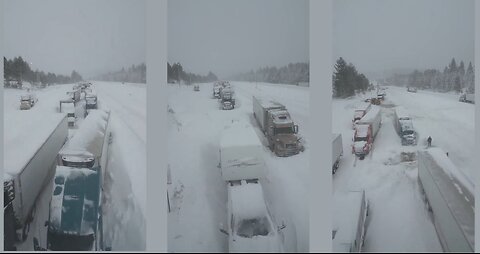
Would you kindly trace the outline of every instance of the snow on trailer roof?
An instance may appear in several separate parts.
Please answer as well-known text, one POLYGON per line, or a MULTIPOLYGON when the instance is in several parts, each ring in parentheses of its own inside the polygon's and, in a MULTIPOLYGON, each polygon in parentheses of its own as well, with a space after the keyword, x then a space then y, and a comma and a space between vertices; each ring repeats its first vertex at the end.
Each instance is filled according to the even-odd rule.
POLYGON ((333 240, 333 252, 350 252, 355 240, 357 231, 357 225, 361 210, 363 197, 363 191, 349 191, 345 192, 335 193, 333 198, 334 202, 333 212, 335 214, 333 222, 333 230, 335 233, 333 240))
POLYGON ((357 124, 365 123, 369 123, 370 122, 374 119, 376 118, 380 111, 380 108, 377 106, 372 106, 370 110, 369 110, 367 114, 366 114, 359 120, 357 124))
POLYGON ((40 112, 34 110, 5 112, 4 125, 4 178, 9 179, 21 172, 21 171, 40 148, 42 146, 65 117, 65 114, 62 114, 54 112, 40 112))
POLYGON ((272 99, 267 97, 253 96, 259 103, 263 108, 285 108, 285 106, 283 104, 279 103, 272 99))
POLYGON ((430 174, 436 183, 441 194, 463 231, 471 246, 474 246, 474 218, 475 208, 474 185, 451 161, 443 150, 437 147, 432 147, 418 153, 421 153, 419 163, 424 163, 430 174))
POLYGON ((229 186, 230 190, 232 208, 232 212, 237 218, 242 219, 249 219, 261 217, 266 215, 267 210, 263 194, 263 190, 260 183, 249 183, 244 182, 240 185, 229 186))
POLYGON ((91 110, 87 117, 85 118, 80 127, 76 132, 74 136, 70 139, 61 151, 61 153, 65 153, 70 154, 72 150, 77 152, 80 151, 88 151, 96 156, 100 156, 102 151, 103 142, 105 137, 109 114, 102 110, 91 110))
POLYGON ((400 119, 411 119, 411 118, 408 112, 405 108, 401 106, 397 106, 395 109, 397 117, 400 119))
POLYGON ((360 102, 356 105, 355 106, 354 110, 356 111, 358 110, 362 110, 362 111, 367 109, 367 108, 371 107, 371 103, 367 102, 360 102))
POLYGON ((252 126, 248 123, 236 123, 223 130, 222 137, 220 143, 221 148, 235 147, 240 146, 262 146, 258 137, 252 126))
POLYGON ((356 132, 358 133, 356 133, 358 137, 366 137, 368 134, 368 126, 366 125, 356 125, 356 132))

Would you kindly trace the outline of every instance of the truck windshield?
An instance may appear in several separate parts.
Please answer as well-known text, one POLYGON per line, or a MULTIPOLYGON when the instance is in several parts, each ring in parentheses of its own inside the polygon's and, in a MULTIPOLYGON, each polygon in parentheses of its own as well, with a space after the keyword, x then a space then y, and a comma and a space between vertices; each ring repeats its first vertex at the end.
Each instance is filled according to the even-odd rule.
POLYGON ((237 231, 237 235, 238 235, 245 238, 251 238, 255 236, 265 236, 269 234, 270 232, 270 225, 268 220, 265 216, 260 218, 247 219, 240 221, 237 231))
POLYGON ((365 141, 366 142, 367 141, 367 137, 355 137, 354 141, 357 142, 361 141, 365 141))
POLYGON ((55 251, 91 251, 93 247, 94 241, 94 234, 84 235, 72 235, 66 234, 54 233, 49 230, 47 235, 48 243, 48 249, 55 251))
POLYGON ((404 132, 403 130, 403 135, 410 135, 414 134, 413 130, 405 130, 404 132))
POLYGON ((290 134, 294 133, 294 129, 291 127, 284 127, 282 128, 276 128, 275 131, 274 135, 275 134, 290 134))

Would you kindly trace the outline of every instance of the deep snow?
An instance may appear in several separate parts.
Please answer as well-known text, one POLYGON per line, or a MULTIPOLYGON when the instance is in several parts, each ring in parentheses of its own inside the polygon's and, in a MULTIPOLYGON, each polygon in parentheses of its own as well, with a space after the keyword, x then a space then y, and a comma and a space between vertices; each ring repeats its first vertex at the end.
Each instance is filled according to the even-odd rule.
MULTIPOLYGON (((109 149, 109 156, 104 191, 105 196, 104 205, 104 228, 106 240, 113 250, 145 250, 145 239, 146 177, 145 135, 146 131, 146 88, 144 84, 125 84, 109 82, 93 82, 97 92, 99 109, 111 109, 111 117, 110 122, 113 135, 113 141, 109 149)), ((48 125, 49 115, 57 115, 59 101, 66 98, 66 92, 72 90, 73 84, 67 85, 56 85, 34 91, 38 98, 38 103, 29 111, 21 112, 18 107, 20 95, 25 93, 25 91, 14 89, 4 89, 4 140, 7 141, 17 133, 19 129, 34 132, 44 132, 43 128, 48 125), (31 114, 31 117, 19 117, 20 114, 31 114)), ((33 250, 33 237, 37 237, 41 245, 45 247, 46 237, 46 229, 43 224, 48 218, 48 209, 52 191, 52 181, 40 194, 34 221, 27 240, 17 245, 17 250, 33 250)), ((29 140, 17 140, 15 144, 20 150, 29 140)), ((17 156, 5 156, 5 160, 16 160, 17 156)), ((75 130, 70 130, 69 137, 75 134, 75 130)), ((78 121, 79 127, 83 121, 78 121)), ((33 135, 36 139, 39 135, 33 135)))
POLYGON ((373 151, 363 161, 359 160, 355 163, 355 157, 351 152, 353 133, 351 126, 355 107, 358 103, 369 96, 368 94, 348 99, 333 99, 332 126, 332 132, 342 134, 344 154, 337 172, 333 177, 334 193, 349 190, 356 190, 365 189, 367 197, 370 202, 370 207, 364 251, 384 252, 395 251, 442 251, 441 247, 434 227, 423 202, 417 178, 417 166, 415 161, 411 162, 401 160, 401 152, 413 152, 426 147, 426 137, 431 136, 433 140, 432 144, 441 148, 449 153, 449 157, 458 169, 469 178, 473 178, 475 169, 474 154, 474 105, 460 102, 457 94, 445 94, 427 91, 418 91, 418 93, 408 93, 405 88, 395 87, 387 87, 386 94, 386 99, 382 106, 382 126, 374 142, 373 151), (410 114, 413 120, 413 125, 419 134, 417 146, 401 146, 400 138, 395 131, 393 123, 393 113, 396 106, 403 106, 410 114))
POLYGON ((267 202, 277 225, 284 221, 286 225, 284 232, 286 241, 285 251, 309 251, 308 235, 309 211, 308 197, 309 167, 309 88, 286 85, 278 85, 262 83, 231 82, 235 90, 236 107, 232 110, 220 110, 218 100, 213 98, 213 87, 211 83, 200 84, 200 92, 193 91, 193 86, 178 85, 168 85, 169 94, 168 111, 169 118, 168 145, 169 149, 168 160, 172 183, 168 186, 171 208, 168 219, 168 247, 171 252, 194 251, 202 251, 223 252, 228 251, 228 239, 218 228, 226 228, 227 202, 227 186, 218 167, 220 138, 223 129, 238 121, 251 123, 263 145, 263 153, 267 166, 266 179, 261 182, 267 202), (270 96, 287 107, 295 123, 299 125, 299 135, 304 139, 305 151, 297 155, 284 158, 276 157, 266 146, 267 141, 253 117, 252 95, 270 96))

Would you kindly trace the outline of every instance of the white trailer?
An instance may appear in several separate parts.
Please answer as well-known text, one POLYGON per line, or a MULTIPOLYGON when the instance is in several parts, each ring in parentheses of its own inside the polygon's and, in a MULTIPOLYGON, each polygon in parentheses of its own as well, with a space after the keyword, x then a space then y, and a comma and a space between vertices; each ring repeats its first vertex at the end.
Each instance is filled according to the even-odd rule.
POLYGON ((429 148, 418 152, 418 178, 426 206, 431 215, 435 228, 443 249, 446 252, 474 252, 475 207, 474 186, 470 179, 463 175, 450 160, 444 151, 439 148, 429 148))
MULTIPOLYGON (((16 130, 6 129, 4 146, 6 147, 4 154, 4 187, 6 184, 10 188, 4 190, 4 194, 10 195, 12 199, 13 214, 12 218, 15 222, 16 235, 15 238, 20 241, 24 241, 29 233, 30 225, 33 219, 37 199, 44 188, 50 181, 54 174, 56 159, 58 152, 67 140, 68 132, 68 126, 66 116, 62 114, 54 114, 50 115, 35 116, 44 118, 36 123, 38 128, 32 132, 31 125, 25 126, 19 125, 16 130), (25 130, 21 131, 24 126, 25 130)), ((4 232, 7 234, 15 234, 15 232, 4 232)))
POLYGON ((354 191, 335 193, 334 198, 334 216, 332 237, 333 239, 333 252, 361 252, 365 240, 366 228, 369 205, 364 190, 360 191, 354 191))
POLYGON ((263 157, 263 148, 256 133, 251 125, 247 123, 243 124, 238 123, 231 126, 228 129, 224 130, 220 144, 220 164, 222 171, 222 176, 225 181, 229 181, 249 179, 258 179, 263 177, 265 173, 265 163, 263 157))
POLYGON ((335 173, 338 168, 340 159, 343 154, 343 148, 342 139, 342 135, 340 134, 332 134, 332 173, 335 174, 335 173))

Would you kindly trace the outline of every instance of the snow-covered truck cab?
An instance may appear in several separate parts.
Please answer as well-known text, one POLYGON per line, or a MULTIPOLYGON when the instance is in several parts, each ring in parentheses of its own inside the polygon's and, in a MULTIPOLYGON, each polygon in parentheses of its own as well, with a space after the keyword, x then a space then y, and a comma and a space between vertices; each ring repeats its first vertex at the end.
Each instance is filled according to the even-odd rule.
POLYGON ((381 125, 381 110, 377 107, 372 107, 366 115, 359 120, 355 126, 355 130, 353 139, 352 152, 353 153, 358 156, 362 159, 369 153, 372 147, 375 137, 379 130, 381 125))
POLYGON ((412 119, 404 107, 399 106, 395 108, 394 115, 394 125, 397 132, 401 139, 402 146, 403 145, 416 145, 417 143, 417 134, 413 126, 413 124, 412 119))
POLYGON ((102 228, 101 207, 99 204, 100 180, 99 168, 84 168, 57 166, 54 181, 54 188, 49 211, 49 219, 47 225, 47 249, 55 251, 91 251, 103 249, 101 242, 96 240, 103 235, 101 233, 102 228))
POLYGON ((229 244, 229 252, 284 252, 281 233, 282 226, 277 227, 274 222, 264 199, 262 186, 257 182, 243 180, 235 184, 231 183, 231 185, 228 189, 228 222, 229 244))
POLYGON ((87 93, 85 97, 86 103, 86 109, 97 109, 97 95, 92 93, 87 93))
POLYGON ((277 155, 283 157, 294 155, 299 153, 301 149, 301 145, 297 136, 298 132, 298 125, 295 125, 288 111, 281 109, 276 110, 271 110, 271 116, 272 128, 270 128, 272 133, 274 150, 277 155))

